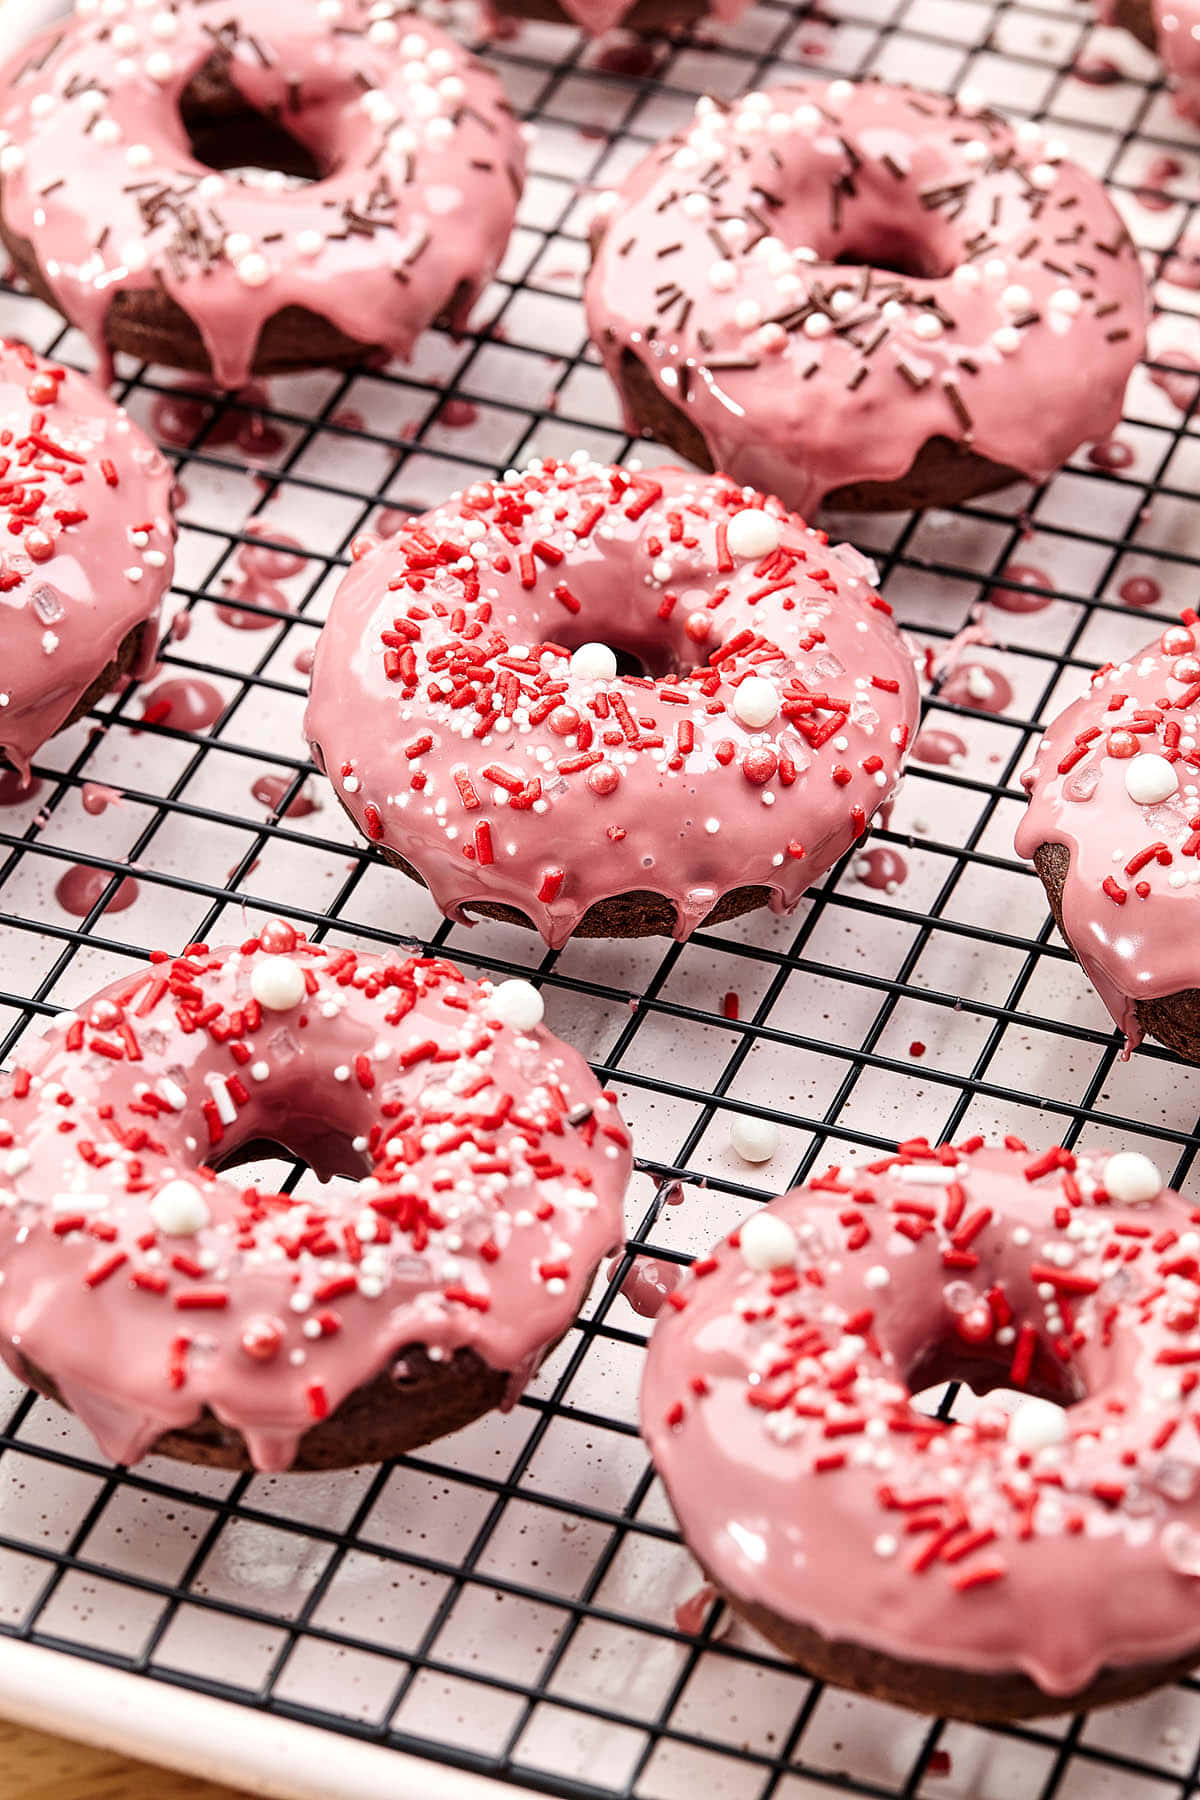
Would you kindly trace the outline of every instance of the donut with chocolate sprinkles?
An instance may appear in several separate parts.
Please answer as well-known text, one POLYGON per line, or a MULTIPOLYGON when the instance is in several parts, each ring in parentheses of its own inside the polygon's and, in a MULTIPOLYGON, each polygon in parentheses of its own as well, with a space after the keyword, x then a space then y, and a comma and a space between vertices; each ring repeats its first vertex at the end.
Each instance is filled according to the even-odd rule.
POLYGON ((276 919, 236 947, 161 953, 60 1018, 0 1081, 0 1355, 20 1378, 73 1409, 112 1459, 130 1464, 152 1450, 215 1466, 268 1470, 332 1468, 392 1457, 516 1400, 545 1355, 570 1326, 598 1263, 622 1238, 622 1198, 632 1163, 628 1131, 581 1056, 544 1028, 542 994, 527 981, 470 981, 444 959, 376 954, 314 943, 276 919), (261 1152, 265 1142, 284 1146, 323 1176, 351 1178, 318 1194, 273 1192, 232 1179, 228 1165, 261 1152))
POLYGON ((1141 1151, 1031 1150, 1015 1136, 990 1149, 977 1137, 954 1147, 915 1139, 868 1167, 837 1167, 755 1212, 694 1265, 657 1318, 641 1392, 641 1427, 687 1545, 735 1611, 813 1675, 918 1711, 987 1722, 1069 1712, 1126 1699, 1181 1676, 1200 1659, 1200 1216, 1141 1151), (935 1418, 926 1390, 957 1377, 984 1399, 935 1418))
POLYGON ((1140 260, 1101 184, 1067 159, 1065 147, 1031 123, 1010 127, 967 90, 951 99, 884 83, 837 80, 753 92, 728 105, 702 97, 689 126, 653 149, 597 211, 585 298, 590 334, 623 401, 628 430, 655 438, 696 463, 773 493, 808 518, 820 504, 856 511, 954 503, 1019 479, 1048 477, 1085 441, 1107 435, 1119 419, 1127 379, 1144 348, 1147 302, 1140 260))
POLYGON ((524 177, 524 137, 495 77, 424 17, 361 0, 310 0, 281 7, 272 0, 240 0, 218 13, 203 0, 79 0, 75 13, 9 60, 0 78, 0 234, 30 286, 86 334, 108 371, 113 350, 203 374, 234 390, 256 376, 377 356, 409 357, 419 334, 437 320, 461 327, 504 255, 524 177))
POLYGON ((919 706, 912 654, 871 584, 872 566, 753 489, 671 468, 625 469, 594 463, 581 451, 565 463, 541 458, 497 481, 478 481, 375 547, 361 540, 316 647, 305 730, 314 758, 359 829, 390 861, 426 884, 443 912, 463 923, 472 911, 534 927, 556 948, 573 934, 630 937, 665 932, 685 939, 697 926, 766 904, 783 913, 861 837, 898 782, 919 706))

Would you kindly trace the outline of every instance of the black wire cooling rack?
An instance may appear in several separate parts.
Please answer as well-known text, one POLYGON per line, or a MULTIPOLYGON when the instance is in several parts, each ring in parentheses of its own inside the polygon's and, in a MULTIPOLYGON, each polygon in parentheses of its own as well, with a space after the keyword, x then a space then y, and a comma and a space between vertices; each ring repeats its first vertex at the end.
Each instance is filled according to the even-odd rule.
MULTIPOLYGON (((677 944, 575 945, 556 955, 508 926, 453 927, 352 837, 303 756, 301 667, 357 532, 534 453, 653 454, 624 439, 577 307, 589 189, 619 177, 646 143, 682 120, 702 90, 726 95, 812 70, 979 87, 990 102, 1047 121, 1111 187, 1156 275, 1188 273, 1179 255, 1200 190, 1200 139, 1175 121, 1150 59, 1128 40, 1094 31, 1078 7, 945 0, 838 0, 836 18, 763 0, 734 29, 597 48, 564 29, 530 24, 487 51, 538 133, 519 229, 477 326, 458 342, 432 333, 412 367, 278 380, 269 392, 218 402, 153 369, 124 367, 121 397, 176 456, 180 483, 179 623, 153 683, 125 693, 42 751, 34 794, 0 811, 0 1050, 161 944, 244 935, 245 918, 282 913, 322 940, 438 945, 470 968, 537 974, 555 1027, 576 1040, 619 1094, 643 1152, 630 1203, 630 1244, 518 1409, 388 1467, 332 1477, 233 1477, 152 1460, 127 1473, 105 1466, 71 1418, 0 1382, 0 1634, 429 1758, 432 1797, 439 1762, 557 1796, 808 1800, 827 1792, 981 1800, 1152 1800, 1200 1793, 1200 1687, 1190 1682, 1105 1714, 987 1730, 924 1720, 814 1685, 724 1616, 681 1547, 635 1431, 635 1389, 646 1326, 621 1293, 636 1257, 681 1265, 754 1204, 827 1162, 913 1135, 1015 1130, 1033 1142, 1139 1143, 1187 1186, 1197 1143, 1194 1076, 1152 1046, 1123 1063, 1110 1024, 1049 926, 1039 883, 1010 854, 1022 769, 1039 727, 1098 660, 1135 649, 1197 595, 1200 301, 1187 283, 1159 283, 1154 361, 1134 377, 1125 425, 1043 489, 1017 488, 954 513, 843 522, 873 557, 903 621, 937 653, 972 619, 995 641, 966 650, 1013 691, 997 715, 934 695, 925 722, 946 762, 917 761, 890 821, 871 841, 907 864, 893 890, 867 884, 861 855, 850 856, 785 922, 759 914, 677 944), (729 1148, 737 1112, 772 1117, 782 1142, 770 1164, 752 1169, 729 1148), (190 731, 152 702, 161 680, 188 681, 218 716, 190 731), (246 552, 300 539, 273 587, 245 583, 246 552), (1048 604, 1024 613, 991 603, 1015 584, 1048 604), (91 882, 86 916, 60 900, 91 882)), ((0 296, 3 330, 83 362, 82 345, 40 304, 10 288, 0 296)))

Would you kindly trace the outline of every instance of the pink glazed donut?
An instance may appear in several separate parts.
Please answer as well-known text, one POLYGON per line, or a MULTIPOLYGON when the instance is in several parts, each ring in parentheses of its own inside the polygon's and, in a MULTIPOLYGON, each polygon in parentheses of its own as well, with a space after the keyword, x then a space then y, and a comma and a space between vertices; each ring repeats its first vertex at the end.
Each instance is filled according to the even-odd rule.
POLYGON ((170 506, 171 468, 137 426, 91 382, 37 356, 23 344, 0 342, 0 520, 7 528, 0 535, 0 751, 26 777, 31 759, 51 736, 78 717, 124 676, 148 674, 157 646, 160 605, 172 575, 174 532, 170 506))
POLYGON ((146 6, 141 0, 80 0, 75 14, 11 60, 0 80, 0 231, 31 286, 83 330, 103 360, 111 349, 210 374, 221 386, 242 387, 255 374, 359 359, 367 350, 408 357, 420 332, 440 317, 460 325, 497 267, 509 237, 524 172, 524 141, 496 78, 424 18, 357 0, 240 0, 217 15, 205 0, 146 6))
POLYGON ((622 1197, 632 1162, 628 1133, 581 1057, 543 1029, 541 995, 525 981, 471 982, 444 960, 379 956, 312 944, 278 920, 234 950, 195 945, 107 988, 55 1025, 0 1086, 0 1353, 18 1376, 72 1408, 114 1460, 131 1463, 153 1449, 212 1465, 279 1470, 375 1462, 461 1426, 495 1405, 509 1406, 574 1317, 598 1261, 622 1239, 622 1197), (262 1139, 283 1144, 323 1176, 353 1175, 356 1182, 317 1200, 243 1187, 213 1169, 262 1139))
POLYGON ((537 460, 499 482, 478 482, 359 559, 336 594, 314 660, 305 732, 342 805, 387 859, 425 883, 445 913, 464 923, 464 907, 537 928, 557 948, 572 934, 629 937, 668 931, 683 939, 699 925, 765 904, 784 912, 858 839, 898 781, 919 705, 911 653, 867 578, 870 565, 754 491, 669 468, 633 472, 592 462, 581 452, 567 464, 537 460), (618 650, 641 672, 619 673, 618 650))
POLYGON ((771 493, 809 518, 820 503, 859 509, 950 503, 1024 477, 1044 479, 1087 439, 1108 435, 1120 416, 1126 382, 1145 345, 1146 295, 1136 249, 1103 189, 1035 126, 1010 127, 965 93, 956 100, 880 83, 837 81, 753 92, 730 106, 702 98, 692 125, 650 152, 619 189, 603 221, 585 294, 590 334, 626 403, 627 427, 771 493))
POLYGON ((1200 1063, 1200 945, 1193 916, 1200 879, 1200 622, 1190 610, 1139 655, 1097 671, 1087 692, 1052 720, 1022 781, 1031 799, 1016 833, 1017 854, 1032 859, 1043 881, 1058 927, 1132 1048, 1149 1032, 1190 1062, 1200 1063))
POLYGON ((1077 1156, 1060 1147, 1035 1155, 1011 1137, 1003 1150, 912 1142, 866 1171, 833 1171, 763 1208, 695 1265, 653 1332, 642 1391, 642 1428, 688 1545, 739 1613, 814 1674, 922 1711, 985 1720, 1053 1713, 1133 1696, 1200 1661, 1200 1216, 1139 1152, 1077 1156), (974 1409, 969 1423, 940 1423, 911 1396, 952 1377, 1024 1395, 1011 1416, 994 1403, 974 1409))

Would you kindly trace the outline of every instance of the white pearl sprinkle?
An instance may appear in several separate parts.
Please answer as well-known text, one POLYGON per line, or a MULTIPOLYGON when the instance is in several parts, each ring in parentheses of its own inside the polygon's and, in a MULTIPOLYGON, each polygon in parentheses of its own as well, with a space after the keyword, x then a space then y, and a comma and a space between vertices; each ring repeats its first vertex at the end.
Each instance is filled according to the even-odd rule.
POLYGON ((757 1272, 766 1272, 795 1264, 798 1248, 797 1239, 790 1226, 782 1219, 765 1210, 747 1219, 739 1229, 739 1240, 742 1257, 749 1267, 757 1272))
POLYGON ((188 1181, 177 1179, 166 1182, 150 1202, 148 1210, 156 1228, 169 1236, 191 1236, 210 1223, 209 1209, 200 1191, 188 1181))
POLYGON ((729 553, 736 557, 756 560, 778 550, 781 538, 780 523, 771 515, 759 508, 747 508, 734 514, 728 522, 726 540, 729 553))
POLYGON ((253 997, 266 1009, 272 1011, 287 1011, 297 1005, 307 992, 303 971, 297 963, 284 956, 268 956, 254 962, 250 984, 253 997))
POLYGON ((1008 1442, 1013 1448, 1023 1451, 1034 1451, 1047 1448, 1063 1443, 1069 1434, 1066 1410, 1053 1402, 1034 1396, 1027 1396, 1022 1399, 1009 1419, 1008 1442))
POLYGON ((543 1021, 545 1008, 541 992, 530 983, 520 979, 511 979, 501 983, 496 987, 487 1003, 487 1010, 490 1015, 516 1030, 527 1033, 533 1030, 543 1021))
POLYGON ((236 272, 239 279, 250 288, 264 286, 271 276, 271 270, 266 258, 261 253, 252 252, 240 259, 236 265, 236 272))
POLYGON ((749 1115, 736 1115, 730 1124, 730 1141, 735 1152, 747 1162, 760 1163, 767 1161, 775 1154, 780 1142, 780 1129, 773 1121, 749 1115))
POLYGON ((617 675, 617 659, 610 647, 599 642, 589 642, 580 646, 572 655, 570 661, 570 672, 574 678, 584 680, 612 680, 617 675))
POLYGON ((779 713, 779 695, 775 684, 765 677, 749 676, 744 679, 734 691, 732 706, 735 716, 744 724, 754 730, 768 725, 779 713))
POLYGON ((1150 1158, 1140 1152, 1122 1151, 1110 1156, 1105 1163, 1103 1173, 1103 1185, 1111 1199, 1119 1204, 1135 1204, 1147 1202, 1157 1197, 1163 1190, 1164 1182, 1160 1171, 1150 1158))
POLYGON ((323 234, 315 229, 309 228, 296 233, 295 244, 298 254, 306 258, 313 258, 320 254, 325 241, 323 234))
POLYGON ((1158 804, 1170 798, 1178 790, 1178 781, 1173 764, 1157 753, 1149 752, 1137 755, 1127 762, 1125 769, 1125 784, 1129 795, 1137 804, 1148 805, 1158 804))

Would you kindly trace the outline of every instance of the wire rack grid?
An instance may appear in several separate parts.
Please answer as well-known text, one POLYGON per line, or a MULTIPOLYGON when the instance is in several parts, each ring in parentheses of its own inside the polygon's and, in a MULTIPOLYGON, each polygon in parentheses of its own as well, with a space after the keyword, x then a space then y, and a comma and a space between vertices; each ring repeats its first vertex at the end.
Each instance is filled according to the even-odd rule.
MULTIPOLYGON (((680 1544, 636 1433, 636 1387, 647 1323, 627 1302, 629 1272, 651 1257, 660 1283, 754 1205, 824 1163, 925 1131, 935 1140, 976 1130, 1148 1150, 1192 1192, 1197 1106, 1192 1075, 1151 1046, 1124 1063, 1105 1014, 1050 928, 1040 886, 1010 853, 1024 767, 1037 731, 1100 659, 1135 650, 1196 595, 1200 302, 1190 281, 1187 232, 1200 188, 1200 142, 1174 119, 1151 59, 1062 0, 839 0, 837 17, 763 0, 732 30, 597 48, 562 28, 529 24, 485 51, 538 131, 519 226, 499 278, 461 341, 432 332, 411 367, 298 377, 220 402, 144 366, 122 368, 122 399, 176 457, 180 482, 179 615, 150 692, 130 690, 43 749, 27 796, 4 789, 0 825, 0 1053, 159 945, 243 937, 251 921, 282 913, 325 942, 436 944, 469 968, 537 975, 555 1028, 579 1044, 618 1093, 641 1150, 624 1255, 600 1277, 582 1317, 517 1408, 390 1466, 331 1477, 235 1477, 152 1459, 130 1472, 109 1468, 71 1418, 0 1379, 0 1633, 165 1684, 425 1756, 437 1762, 572 1800, 710 1795, 716 1800, 812 1800, 829 1792, 974 1800, 1161 1800, 1200 1793, 1200 1688, 1190 1682, 1105 1714, 987 1730, 930 1721, 813 1684, 725 1615, 680 1544), (760 913, 677 944, 576 944, 555 955, 509 926, 450 927, 421 894, 359 845, 306 763, 300 728, 308 655, 354 535, 532 453, 656 454, 625 439, 577 307, 590 190, 614 180, 705 91, 726 95, 812 70, 975 87, 1013 113, 1045 119, 1110 186, 1157 280, 1153 359, 1135 376, 1121 432, 1041 489, 1017 488, 954 512, 835 522, 875 559, 902 621, 937 654, 971 621, 985 681, 930 698, 922 748, 888 822, 784 920, 760 913), (753 1170, 729 1146, 737 1113, 767 1115, 781 1128, 777 1155, 753 1170), (1038 609, 1007 610, 1014 586, 1038 609)), ((9 287, 0 296, 3 330, 86 366, 86 348, 39 303, 9 287)), ((259 1178, 303 1192, 308 1172, 276 1167, 259 1178)))

